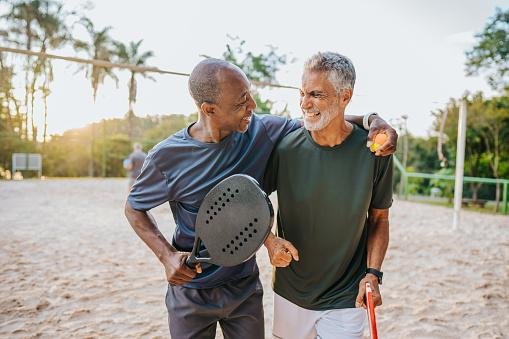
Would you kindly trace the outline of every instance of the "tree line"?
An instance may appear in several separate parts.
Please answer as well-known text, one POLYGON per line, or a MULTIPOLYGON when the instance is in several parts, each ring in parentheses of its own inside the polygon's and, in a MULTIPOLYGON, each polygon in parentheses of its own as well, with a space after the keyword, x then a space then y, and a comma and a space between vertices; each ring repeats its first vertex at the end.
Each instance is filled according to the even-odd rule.
MULTIPOLYGON (((407 171, 454 175, 460 102, 464 101, 467 106, 467 119, 466 142, 464 172, 465 176, 496 178, 509 178, 509 26, 509 11, 497 8, 493 16, 489 18, 483 30, 475 35, 476 41, 473 48, 465 52, 465 71, 468 76, 484 75, 490 87, 495 91, 496 95, 488 98, 481 92, 465 93, 461 98, 451 98, 445 106, 432 111, 434 119, 432 126, 434 134, 427 138, 419 138, 408 135, 409 143, 407 171)), ((464 196, 469 197, 474 201, 485 199, 496 201, 495 210, 499 210, 499 202, 501 198, 501 184, 493 185, 470 183, 464 187, 464 196)), ((440 188, 445 196, 452 200, 454 185, 452 181, 421 179, 413 179, 410 184, 410 194, 428 195, 433 187, 440 188)), ((401 142, 397 153, 402 159, 403 149, 401 142)), ((398 179, 394 182, 398 186, 398 179)))

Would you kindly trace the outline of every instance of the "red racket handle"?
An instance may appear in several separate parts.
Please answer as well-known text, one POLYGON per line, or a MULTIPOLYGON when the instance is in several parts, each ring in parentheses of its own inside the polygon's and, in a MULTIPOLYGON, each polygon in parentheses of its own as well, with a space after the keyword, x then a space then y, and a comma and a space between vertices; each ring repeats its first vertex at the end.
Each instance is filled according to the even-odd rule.
POLYGON ((366 282, 366 302, 368 317, 370 332, 371 338, 374 339, 378 339, 376 320, 374 303, 373 302, 373 295, 371 287, 369 282, 366 282))

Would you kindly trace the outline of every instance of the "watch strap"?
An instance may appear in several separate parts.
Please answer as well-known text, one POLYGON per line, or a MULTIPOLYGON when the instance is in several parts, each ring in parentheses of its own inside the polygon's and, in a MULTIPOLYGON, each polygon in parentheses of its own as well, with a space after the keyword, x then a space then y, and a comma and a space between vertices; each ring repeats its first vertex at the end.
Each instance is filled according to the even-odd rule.
POLYGON ((378 278, 378 282, 381 286, 382 282, 383 272, 380 271, 374 268, 368 268, 366 269, 366 273, 367 275, 369 273, 374 275, 378 278))

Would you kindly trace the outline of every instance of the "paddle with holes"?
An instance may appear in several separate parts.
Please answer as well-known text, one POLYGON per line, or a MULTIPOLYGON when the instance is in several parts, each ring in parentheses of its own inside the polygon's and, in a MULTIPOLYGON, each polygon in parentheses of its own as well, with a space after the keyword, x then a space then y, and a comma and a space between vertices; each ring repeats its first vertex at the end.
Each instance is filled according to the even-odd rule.
POLYGON ((194 267, 199 263, 209 263, 221 266, 235 266, 247 260, 253 256, 263 243, 268 235, 272 226, 274 215, 273 209, 268 197, 260 188, 256 180, 248 175, 236 174, 225 179, 212 188, 205 197, 199 209, 195 226, 195 241, 191 255, 187 258, 186 263, 189 267, 194 267), (209 254, 205 257, 200 256, 203 244, 209 254))
POLYGON ((373 300, 373 295, 370 283, 366 281, 366 302, 368 317, 370 333, 372 339, 378 339, 376 320, 374 303, 373 300))

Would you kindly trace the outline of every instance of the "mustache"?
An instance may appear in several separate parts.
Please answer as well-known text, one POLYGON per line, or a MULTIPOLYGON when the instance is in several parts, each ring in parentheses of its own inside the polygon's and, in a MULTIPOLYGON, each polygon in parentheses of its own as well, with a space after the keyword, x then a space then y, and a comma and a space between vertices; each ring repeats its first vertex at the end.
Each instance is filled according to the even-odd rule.
POLYGON ((303 113, 308 114, 313 114, 320 113, 320 110, 315 108, 314 108, 307 110, 303 109, 303 111, 302 109, 303 113))

